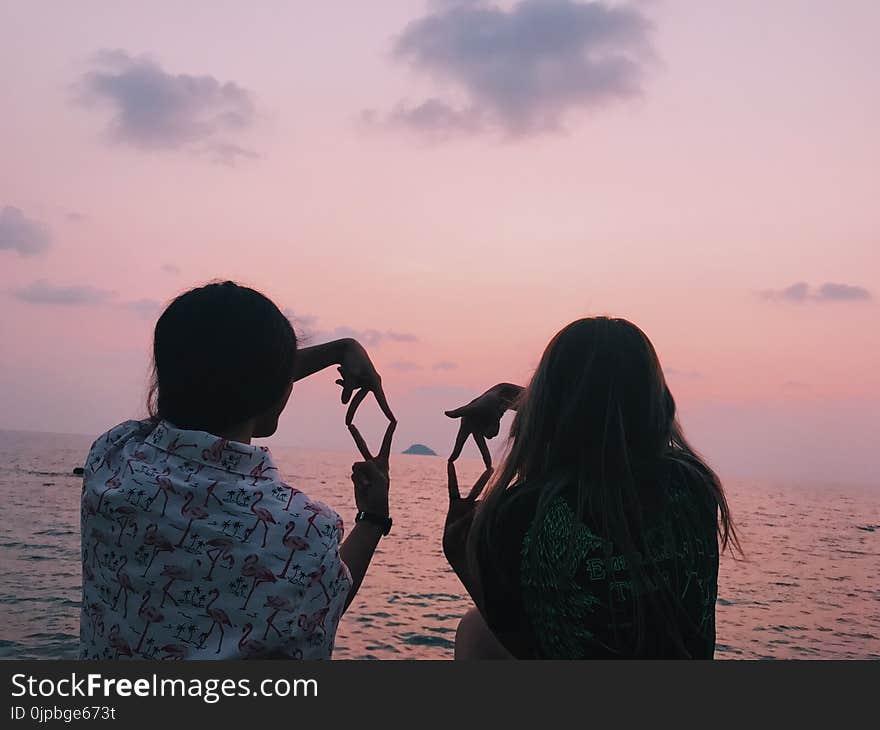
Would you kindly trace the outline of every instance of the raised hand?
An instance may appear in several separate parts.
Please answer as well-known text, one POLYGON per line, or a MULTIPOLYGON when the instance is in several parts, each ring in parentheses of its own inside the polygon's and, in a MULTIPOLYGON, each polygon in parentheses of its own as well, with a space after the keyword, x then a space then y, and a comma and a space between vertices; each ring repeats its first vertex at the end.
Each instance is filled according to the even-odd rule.
POLYGON ((454 463, 450 460, 447 465, 449 506, 446 518, 442 542, 444 553, 449 563, 467 590, 473 595, 474 582, 467 565, 467 541, 480 496, 494 471, 491 466, 484 471, 474 484, 465 498, 461 497, 454 463))
POLYGON ((488 470, 492 467, 491 455, 486 440, 493 438, 499 433, 501 419, 507 409, 514 407, 516 399, 522 391, 522 387, 507 383, 494 386, 468 404, 452 410, 445 411, 445 415, 451 418, 461 418, 461 423, 449 461, 453 462, 458 458, 468 437, 472 435, 488 470))
POLYGON ((396 423, 396 419, 391 410, 384 393, 381 378, 372 363, 365 349, 356 340, 348 340, 338 368, 341 377, 335 382, 342 387, 341 398, 343 404, 349 404, 346 416, 346 425, 351 425, 358 407, 369 393, 373 392, 379 406, 391 423, 396 423))
POLYGON ((392 420, 387 427, 378 455, 373 456, 356 426, 349 424, 349 431, 365 461, 352 464, 352 480, 354 485, 356 506, 358 510, 386 516, 389 514, 388 494, 389 490, 389 460, 396 423, 392 420))

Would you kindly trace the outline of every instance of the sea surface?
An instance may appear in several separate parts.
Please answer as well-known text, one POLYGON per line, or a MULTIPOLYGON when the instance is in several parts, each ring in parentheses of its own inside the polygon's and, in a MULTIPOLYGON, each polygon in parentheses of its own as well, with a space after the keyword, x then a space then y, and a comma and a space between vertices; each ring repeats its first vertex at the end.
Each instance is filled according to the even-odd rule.
MULTIPOLYGON (((880 659, 880 484, 857 487, 730 481, 726 486, 746 553, 745 561, 722 558, 717 613, 717 658, 770 658, 880 659)), ((75 658, 77 654, 80 588, 79 480, 71 469, 82 464, 91 441, 89 437, 0 431, 0 658, 75 658)), ((391 536, 383 540, 358 596, 340 623, 334 659, 451 659, 456 623, 469 606, 463 590, 443 559, 439 541, 446 508, 445 462, 442 458, 398 455, 392 459, 392 507, 395 524, 391 536)), ((272 448, 287 481, 335 508, 348 522, 355 513, 349 473, 355 453, 324 453, 272 448)), ((480 472, 480 463, 463 459, 458 470, 462 485, 480 472)))

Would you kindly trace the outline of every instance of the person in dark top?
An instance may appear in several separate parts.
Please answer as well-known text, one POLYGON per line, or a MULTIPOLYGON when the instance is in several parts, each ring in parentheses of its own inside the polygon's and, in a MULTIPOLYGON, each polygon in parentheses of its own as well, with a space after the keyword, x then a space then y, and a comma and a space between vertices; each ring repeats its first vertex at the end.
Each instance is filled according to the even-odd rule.
POLYGON ((548 345, 527 389, 504 382, 447 415, 462 421, 448 466, 450 505, 443 539, 444 553, 477 607, 462 619, 456 639, 456 658, 588 659, 611 658, 713 658, 715 643, 715 607, 720 549, 740 550, 721 481, 686 441, 676 417, 676 407, 652 344, 643 332, 627 320, 599 317, 577 320, 560 331, 548 345), (486 470, 465 498, 460 495, 454 463, 471 434, 484 458, 486 470), (502 414, 515 409, 506 458, 495 475, 485 439, 497 435, 502 414))

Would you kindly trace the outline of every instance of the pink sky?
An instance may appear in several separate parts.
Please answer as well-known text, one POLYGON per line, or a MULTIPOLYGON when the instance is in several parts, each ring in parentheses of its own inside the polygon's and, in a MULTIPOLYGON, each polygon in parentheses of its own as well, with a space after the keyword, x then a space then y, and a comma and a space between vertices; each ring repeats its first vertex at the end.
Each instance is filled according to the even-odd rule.
MULTIPOLYGON (((131 302, 165 302, 184 289, 215 277, 236 279, 262 290, 321 332, 344 328, 413 335, 416 342, 383 336, 371 350, 401 421, 396 443, 423 442, 445 452, 456 427, 441 414, 499 380, 525 381, 551 334, 573 318, 602 312, 631 318, 654 340, 693 441, 724 474, 871 482, 880 441, 880 216, 878 212, 880 95, 875 48, 880 6, 871 0, 605 3, 581 28, 556 15, 579 3, 549 2, 538 21, 515 25, 529 7, 502 2, 490 19, 517 41, 494 55, 494 76, 484 77, 455 44, 467 35, 448 13, 471 13, 491 2, 379 2, 2 3, 0 34, 0 212, 0 427, 95 434, 141 412, 154 312, 131 302), (586 84, 594 78, 552 47, 533 68, 521 49, 551 30, 623 53, 636 64, 638 93, 606 78, 603 97, 586 84), (173 115, 163 117, 134 97, 125 72, 146 66, 180 93, 179 73, 214 78, 202 98, 172 97, 173 115), (397 117, 430 98, 464 111, 438 135, 409 127, 397 117), (597 26, 617 8, 646 25, 597 26), (213 159, 232 148, 243 152, 229 165, 213 159), (123 51, 102 67, 95 55, 108 49, 123 51), (132 115, 113 131, 114 115, 122 108, 132 115), (410 55, 393 51, 409 38, 410 55), (435 24, 408 26, 429 14, 435 24), (845 287, 821 295, 826 282, 845 287), (428 55, 449 48, 448 60, 428 55)), ((331 373, 297 388, 274 443, 349 449, 331 373)), ((376 414, 364 412, 365 428, 380 432, 376 414)))

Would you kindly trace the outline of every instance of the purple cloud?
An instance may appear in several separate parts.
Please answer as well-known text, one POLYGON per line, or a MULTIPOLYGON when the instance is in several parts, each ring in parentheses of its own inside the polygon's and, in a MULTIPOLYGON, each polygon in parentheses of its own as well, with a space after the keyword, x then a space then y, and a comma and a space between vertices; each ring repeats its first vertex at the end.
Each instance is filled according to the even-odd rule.
POLYGON ((816 298, 823 301, 862 301, 871 299, 871 293, 866 289, 862 287, 839 283, 833 283, 829 282, 822 285, 816 294, 816 298))
POLYGON ((163 306, 161 302, 148 298, 126 301, 118 301, 117 292, 98 288, 87 285, 55 285, 44 279, 39 279, 26 286, 13 291, 13 296, 26 303, 39 306, 81 307, 86 306, 110 307, 131 312, 143 317, 152 318, 160 312, 163 306))
POLYGON ((390 331, 383 331, 372 329, 356 329, 345 326, 341 326, 329 331, 314 332, 313 336, 316 340, 327 341, 343 338, 352 338, 357 340, 362 344, 369 347, 376 346, 386 341, 405 342, 415 342, 418 338, 413 334, 390 331))
POLYGON ((162 310, 163 306, 161 302, 153 299, 141 299, 137 300, 124 302, 119 307, 133 312, 143 317, 152 318, 162 310))
POLYGON ((759 293, 761 297, 768 300, 789 302, 793 303, 816 302, 869 301, 873 298, 871 292, 863 287, 840 283, 826 282, 817 288, 813 288, 807 282, 797 282, 781 290, 764 290, 759 293))
POLYGON ((85 285, 53 285, 43 278, 33 282, 27 286, 14 291, 13 294, 19 299, 30 304, 43 305, 78 306, 97 305, 106 304, 115 296, 114 292, 85 285))
POLYGON ((0 250, 13 250, 23 256, 33 256, 44 252, 51 246, 51 236, 49 232, 42 224, 26 217, 20 209, 12 206, 7 206, 0 210, 0 250))
POLYGON ((638 7, 601 1, 583 2, 572 0, 521 0, 508 8, 487 1, 433 2, 427 14, 408 24, 393 45, 394 58, 452 90, 448 98, 433 97, 414 105, 400 104, 388 117, 387 122, 434 134, 472 132, 494 127, 512 136, 559 130, 568 114, 640 95, 653 54, 650 23, 638 7))
POLYGON ((243 157, 255 157, 256 153, 243 147, 230 138, 250 128, 256 116, 255 105, 250 91, 233 82, 221 82, 209 75, 174 74, 167 72, 155 61, 143 56, 133 57, 121 49, 98 52, 94 58, 96 69, 85 74, 81 81, 82 100, 89 105, 103 104, 112 108, 113 114, 108 131, 111 139, 140 149, 193 150, 207 155, 213 160, 228 163, 243 157))
POLYGON ((318 328, 318 317, 308 314, 297 314, 290 308, 285 308, 281 311, 294 325, 298 334, 302 336, 304 341, 317 344, 344 338, 354 338, 366 347, 374 347, 386 342, 415 342, 419 340, 416 335, 392 330, 360 329, 344 326, 340 326, 327 330, 318 328))
POLYGON ((307 314, 301 315, 296 314, 291 308, 283 308, 282 312, 292 323, 299 334, 300 328, 307 330, 309 330, 317 324, 317 316, 307 314))

